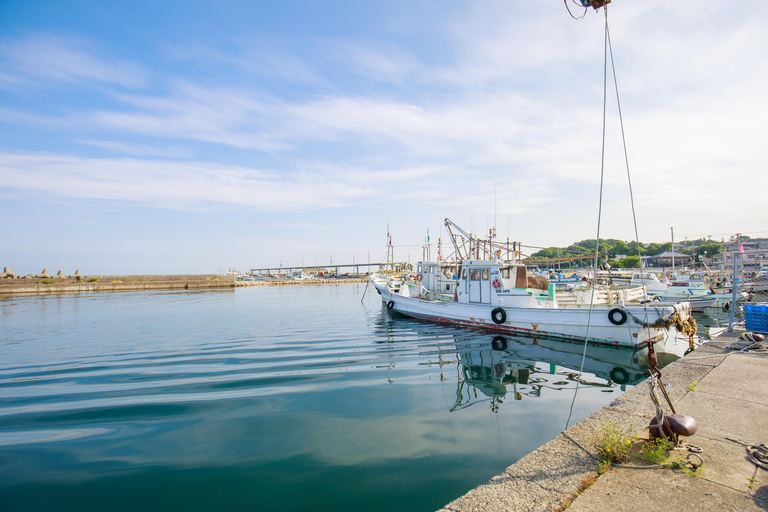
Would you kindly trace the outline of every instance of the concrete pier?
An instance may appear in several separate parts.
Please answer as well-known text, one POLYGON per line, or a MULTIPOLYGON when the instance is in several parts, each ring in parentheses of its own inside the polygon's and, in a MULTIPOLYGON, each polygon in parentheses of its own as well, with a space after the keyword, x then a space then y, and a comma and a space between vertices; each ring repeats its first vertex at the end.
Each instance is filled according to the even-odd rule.
MULTIPOLYGON (((651 465, 648 461, 633 457, 626 464, 615 464, 600 476, 596 459, 562 434, 508 468, 505 472, 447 505, 442 511, 578 511, 618 510, 634 512, 697 510, 702 511, 751 511, 768 510, 768 471, 759 468, 747 459, 745 447, 726 438, 738 439, 749 444, 768 443, 768 355, 732 351, 724 348, 736 341, 737 337, 720 337, 663 369, 663 382, 669 385, 670 397, 678 413, 694 417, 698 423, 698 430, 694 436, 682 438, 686 443, 701 447, 704 465, 694 474, 670 468, 631 469, 626 466, 651 465)), ((594 439, 604 422, 611 422, 647 438, 647 426, 655 412, 649 393, 649 386, 645 381, 568 430, 567 434, 593 454, 597 453, 594 439)), ((671 451, 670 459, 685 457, 685 452, 671 451)))
POLYGON ((233 288, 235 284, 235 276, 219 275, 148 275, 144 276, 74 276, 62 278, 32 278, 0 279, 0 296, 17 295, 36 295, 49 294, 156 290, 208 289, 217 288, 233 288))
POLYGON ((337 278, 301 280, 277 279, 262 281, 236 281, 234 275, 153 275, 131 276, 78 276, 40 278, 34 277, 6 279, 0 279, 0 297, 14 295, 38 295, 49 294, 159 290, 189 290, 244 287, 283 286, 315 286, 335 284, 365 283, 367 278, 337 278))

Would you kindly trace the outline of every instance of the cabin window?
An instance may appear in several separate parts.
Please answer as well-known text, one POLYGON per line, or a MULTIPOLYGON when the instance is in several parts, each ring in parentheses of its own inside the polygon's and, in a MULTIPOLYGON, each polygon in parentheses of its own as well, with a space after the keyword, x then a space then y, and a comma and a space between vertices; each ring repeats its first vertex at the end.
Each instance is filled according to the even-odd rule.
POLYGON ((468 270, 464 268, 462 278, 463 280, 467 280, 468 278, 468 270))
POLYGON ((482 279, 483 281, 487 281, 489 280, 490 270, 488 269, 482 269, 482 279))
POLYGON ((506 267, 501 269, 501 275, 503 279, 509 279, 510 277, 510 268, 508 267, 506 267))
POLYGON ((479 281, 480 279, 480 270, 478 269, 471 269, 470 274, 470 280, 473 281, 479 281))
POLYGON ((422 266, 419 264, 417 267, 417 271, 418 273, 422 273, 422 266))

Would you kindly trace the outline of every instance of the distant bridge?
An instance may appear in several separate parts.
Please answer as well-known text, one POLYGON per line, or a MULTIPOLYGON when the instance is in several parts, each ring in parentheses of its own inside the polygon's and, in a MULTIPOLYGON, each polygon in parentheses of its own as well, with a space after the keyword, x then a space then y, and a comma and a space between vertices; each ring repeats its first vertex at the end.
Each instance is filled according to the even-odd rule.
MULTIPOLYGON (((311 266, 284 266, 276 267, 254 268, 249 270, 249 275, 280 274, 291 273, 304 270, 313 273, 334 271, 337 275, 340 269, 354 269, 354 274, 360 274, 360 267, 366 268, 369 273, 372 267, 378 269, 393 265, 391 262, 389 263, 364 263, 342 264, 317 265, 311 266)), ((394 262, 394 268, 405 268, 408 262, 394 262)))

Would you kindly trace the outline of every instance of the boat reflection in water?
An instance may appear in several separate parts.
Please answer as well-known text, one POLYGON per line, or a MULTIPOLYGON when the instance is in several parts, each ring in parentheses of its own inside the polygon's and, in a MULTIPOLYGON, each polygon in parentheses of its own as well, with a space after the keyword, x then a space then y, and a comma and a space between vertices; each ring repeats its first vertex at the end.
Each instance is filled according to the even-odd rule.
MULTIPOLYGON (((635 385, 648 377, 647 347, 640 350, 593 345, 588 345, 581 378, 578 373, 582 362, 583 345, 546 339, 485 335, 474 342, 457 344, 459 378, 456 400, 450 411, 462 409, 483 402, 490 402, 491 412, 497 412, 509 392, 514 400, 521 400, 525 397, 541 398, 547 390, 563 390, 577 385, 595 388, 619 388, 625 392, 627 385, 635 385)), ((679 359, 679 355, 667 352, 663 342, 655 345, 660 367, 679 359)))

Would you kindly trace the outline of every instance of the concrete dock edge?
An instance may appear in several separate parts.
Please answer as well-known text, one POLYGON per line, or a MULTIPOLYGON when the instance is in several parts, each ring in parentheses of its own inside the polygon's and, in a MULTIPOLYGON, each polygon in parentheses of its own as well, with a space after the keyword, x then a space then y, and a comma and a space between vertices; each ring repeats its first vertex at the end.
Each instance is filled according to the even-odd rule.
MULTIPOLYGON (((768 510, 768 474, 746 460, 744 447, 725 439, 732 436, 748 443, 767 443, 768 436, 768 356, 741 353, 725 350, 738 338, 732 333, 700 346, 690 354, 663 369, 663 382, 669 386, 669 395, 679 413, 695 417, 700 427, 695 435, 683 440, 704 447, 702 473, 694 476, 670 469, 633 470, 615 465, 600 476, 595 458, 562 434, 526 456, 489 481, 446 505, 441 511, 548 511, 566 509, 576 511, 612 510, 641 511, 666 510, 768 510)), ((593 438, 604 422, 611 422, 642 436, 655 411, 646 382, 642 382, 606 406, 567 430, 567 434, 594 454, 598 453, 593 438)), ((635 459, 629 464, 648 465, 646 461, 635 459)))

